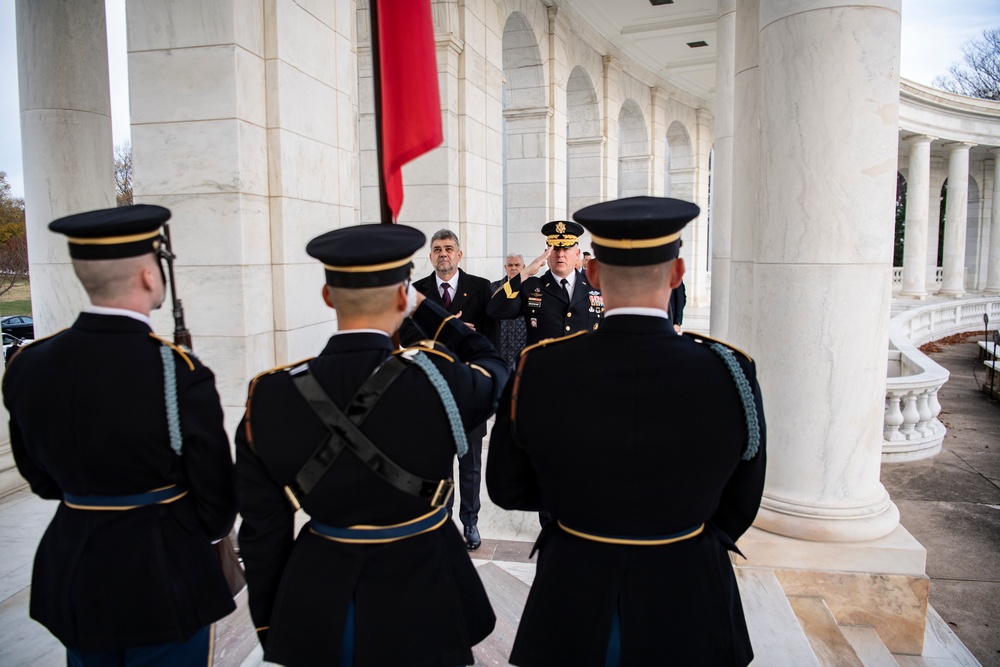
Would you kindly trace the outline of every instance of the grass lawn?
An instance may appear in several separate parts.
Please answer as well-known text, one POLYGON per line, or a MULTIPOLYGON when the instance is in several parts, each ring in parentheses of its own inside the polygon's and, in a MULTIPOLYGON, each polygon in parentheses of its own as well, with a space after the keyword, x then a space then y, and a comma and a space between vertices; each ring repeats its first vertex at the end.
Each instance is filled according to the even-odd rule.
POLYGON ((20 282, 7 292, 0 296, 0 316, 15 315, 32 315, 30 288, 29 281, 25 280, 20 282))

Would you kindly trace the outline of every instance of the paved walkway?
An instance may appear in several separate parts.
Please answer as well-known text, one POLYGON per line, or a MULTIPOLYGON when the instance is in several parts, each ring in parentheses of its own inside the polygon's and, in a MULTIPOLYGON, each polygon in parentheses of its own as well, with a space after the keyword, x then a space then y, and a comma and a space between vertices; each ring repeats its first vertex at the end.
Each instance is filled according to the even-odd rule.
POLYGON ((939 418, 948 429, 941 453, 928 460, 882 465, 881 479, 901 513, 901 523, 927 550, 927 574, 931 579, 930 602, 953 631, 984 666, 1000 666, 1000 402, 988 400, 980 387, 989 381, 987 369, 980 360, 975 341, 944 346, 930 357, 950 371, 950 379, 938 393, 942 409, 939 418))

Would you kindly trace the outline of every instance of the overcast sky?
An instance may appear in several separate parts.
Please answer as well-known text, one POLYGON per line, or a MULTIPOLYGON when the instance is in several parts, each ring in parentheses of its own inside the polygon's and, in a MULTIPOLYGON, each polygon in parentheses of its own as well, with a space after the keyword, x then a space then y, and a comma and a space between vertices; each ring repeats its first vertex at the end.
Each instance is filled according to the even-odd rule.
MULTIPOLYGON (((961 60, 961 47, 970 39, 980 36, 985 28, 1000 27, 1000 2, 993 0, 903 0, 901 59, 901 74, 904 78, 929 86, 935 77, 946 73, 948 66, 961 60)), ((0 0, 0 73, 2 84, 0 98, 0 171, 6 171, 15 196, 23 196, 15 30, 14 19, 14 0, 0 0)), ((125 21, 125 0, 106 0, 108 29, 113 132, 114 143, 119 144, 129 140, 125 21)))

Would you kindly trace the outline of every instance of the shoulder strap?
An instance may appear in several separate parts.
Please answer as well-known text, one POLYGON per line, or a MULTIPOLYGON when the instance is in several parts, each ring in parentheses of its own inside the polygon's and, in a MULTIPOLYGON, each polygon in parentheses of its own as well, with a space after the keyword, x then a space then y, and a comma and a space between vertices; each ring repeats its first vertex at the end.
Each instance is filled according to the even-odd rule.
POLYGON ((361 387, 345 411, 340 410, 324 391, 306 365, 292 371, 293 383, 319 418, 329 430, 328 434, 300 470, 286 489, 296 505, 313 489, 345 447, 378 476, 395 488, 413 496, 430 500, 433 506, 441 506, 450 495, 453 485, 450 480, 431 480, 419 477, 402 468, 375 446, 359 427, 384 392, 406 368, 407 362, 394 355, 361 387))

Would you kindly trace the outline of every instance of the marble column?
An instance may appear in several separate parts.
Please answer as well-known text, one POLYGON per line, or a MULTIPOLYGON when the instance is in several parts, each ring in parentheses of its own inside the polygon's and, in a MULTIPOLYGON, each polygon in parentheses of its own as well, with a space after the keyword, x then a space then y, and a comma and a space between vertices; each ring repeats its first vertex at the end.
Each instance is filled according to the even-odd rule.
POLYGON ((768 421, 768 479, 756 526, 772 533, 801 539, 830 542, 875 540, 897 528, 900 515, 879 480, 891 291, 891 254, 896 183, 898 139, 900 0, 803 0, 793 3, 760 3, 760 213, 755 232, 753 355, 757 362, 768 421))
POLYGON ((910 147, 906 202, 903 272, 901 295, 923 299, 927 296, 926 283, 930 163, 930 147, 934 137, 918 135, 905 139, 910 147))
POLYGON ((759 109, 760 87, 759 46, 761 0, 736 0, 736 14, 734 96, 734 114, 732 171, 733 175, 730 276, 729 281, 729 316, 726 340, 755 356, 754 325, 757 313, 754 303, 754 265, 755 231, 759 221, 760 163, 760 142, 759 109))
POLYGON ((715 136, 712 171, 712 256, 711 279, 710 336, 725 340, 728 334, 730 299, 730 270, 732 233, 733 169, 734 83, 736 12, 736 0, 720 0, 717 32, 715 136))
POLYGON ((987 281, 983 294, 994 295, 1000 294, 1000 149, 994 147, 990 152, 993 157, 993 184, 989 241, 987 281))
POLYGON ((73 272, 63 236, 49 232, 46 225, 54 219, 72 213, 115 206, 110 93, 104 0, 17 0, 16 7, 17 50, 23 166, 32 298, 36 337, 45 336, 70 325, 88 301, 73 272))
POLYGON ((953 142, 945 145, 949 150, 949 169, 948 173, 942 266, 943 272, 941 294, 956 297, 965 295, 965 254, 968 201, 969 153, 974 144, 966 142, 953 142))

